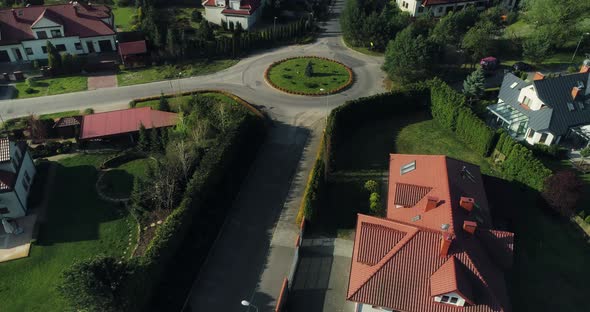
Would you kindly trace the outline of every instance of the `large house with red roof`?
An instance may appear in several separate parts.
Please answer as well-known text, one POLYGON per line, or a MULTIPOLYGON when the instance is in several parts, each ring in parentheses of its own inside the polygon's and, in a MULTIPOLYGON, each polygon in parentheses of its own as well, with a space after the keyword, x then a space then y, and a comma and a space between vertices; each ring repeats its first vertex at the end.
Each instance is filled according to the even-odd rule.
POLYGON ((29 61, 48 58, 46 45, 49 40, 58 51, 73 54, 85 54, 116 51, 115 39, 114 18, 110 8, 104 5, 92 5, 73 2, 68 4, 33 6, 0 10, 0 62, 14 62, 29 61))
POLYGON ((228 24, 231 22, 236 26, 239 22, 244 29, 248 29, 254 25, 260 16, 263 7, 266 3, 266 0, 205 0, 201 3, 205 9, 204 17, 210 22, 221 26, 224 23, 228 24))
POLYGON ((445 156, 391 154, 390 159, 389 183, 386 218, 381 218, 359 214, 353 252, 347 299, 356 303, 356 312, 396 311, 441 312, 463 311, 467 312, 510 311, 511 307, 505 280, 505 271, 512 266, 513 243, 514 233, 492 229, 489 207, 479 167, 474 165, 445 156))
MULTIPOLYGON (((457 11, 465 8, 468 6, 474 6, 480 10, 483 10, 492 4, 492 0, 395 0, 401 10, 407 12, 412 16, 431 15, 437 17, 443 16, 452 11, 457 11)), ((516 6, 518 0, 501 0, 500 3, 503 8, 511 10, 516 6)))

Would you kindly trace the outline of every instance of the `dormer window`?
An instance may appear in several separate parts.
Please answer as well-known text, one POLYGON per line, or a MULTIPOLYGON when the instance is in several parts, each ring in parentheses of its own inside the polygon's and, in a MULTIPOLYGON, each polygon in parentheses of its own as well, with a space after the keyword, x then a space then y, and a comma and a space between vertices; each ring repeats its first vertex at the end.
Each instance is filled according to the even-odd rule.
POLYGON ((525 96, 523 99, 522 104, 528 107, 530 107, 532 103, 532 100, 529 98, 525 96))
POLYGON ((48 37, 47 38, 47 33, 44 31, 37 31, 36 34, 37 35, 37 39, 47 39, 48 37))
POLYGON ((62 34, 60 29, 55 29, 57 30, 51 30, 51 34, 52 38, 55 38, 62 37, 62 34))

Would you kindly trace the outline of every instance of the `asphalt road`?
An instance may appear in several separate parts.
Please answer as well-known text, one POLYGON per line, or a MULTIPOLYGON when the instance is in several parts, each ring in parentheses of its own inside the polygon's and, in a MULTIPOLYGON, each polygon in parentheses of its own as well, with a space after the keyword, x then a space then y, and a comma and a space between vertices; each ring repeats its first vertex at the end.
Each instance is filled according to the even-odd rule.
POLYGON ((251 299, 260 307, 260 311, 270 311, 274 309, 275 295, 278 291, 266 291, 276 279, 279 288, 285 271, 270 266, 273 259, 291 258, 292 248, 285 248, 283 253, 277 245, 274 258, 270 257, 271 241, 276 241, 291 229, 276 226, 284 206, 298 206, 297 201, 303 192, 306 183, 292 182, 306 179, 312 158, 304 155, 315 155, 315 151, 310 151, 313 142, 322 134, 318 123, 322 122, 329 110, 349 100, 382 92, 385 75, 380 68, 383 63, 382 58, 363 55, 344 46, 340 35, 339 16, 344 0, 336 0, 333 9, 332 19, 320 25, 324 30, 314 44, 284 47, 253 54, 232 67, 214 74, 124 87, 111 88, 27 99, 0 101, 0 116, 5 119, 23 116, 33 113, 40 114, 89 108, 101 111, 126 108, 129 101, 135 98, 158 95, 162 92, 167 93, 199 89, 222 89, 235 94, 265 110, 274 122, 266 142, 263 146, 215 244, 187 300, 187 311, 247 311, 239 303, 241 299, 251 299), (354 71, 355 83, 343 93, 320 97, 308 97, 285 94, 268 86, 263 77, 265 69, 273 62, 289 57, 314 55, 335 59, 349 66, 354 71))

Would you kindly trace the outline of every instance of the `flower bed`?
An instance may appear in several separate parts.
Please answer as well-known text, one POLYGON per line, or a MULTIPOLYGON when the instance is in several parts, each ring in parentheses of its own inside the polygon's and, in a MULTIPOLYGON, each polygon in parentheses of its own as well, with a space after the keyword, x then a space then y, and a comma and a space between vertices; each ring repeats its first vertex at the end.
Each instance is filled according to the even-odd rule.
POLYGON ((281 60, 270 65, 266 70, 264 74, 266 82, 274 88, 286 93, 298 95, 319 96, 337 93, 342 91, 350 87, 354 81, 354 75, 351 69, 347 66, 337 61, 326 58, 314 56, 308 56, 306 57, 294 57, 281 60), (310 74, 306 68, 309 61, 312 65, 310 74), (324 92, 319 90, 324 88, 324 92))

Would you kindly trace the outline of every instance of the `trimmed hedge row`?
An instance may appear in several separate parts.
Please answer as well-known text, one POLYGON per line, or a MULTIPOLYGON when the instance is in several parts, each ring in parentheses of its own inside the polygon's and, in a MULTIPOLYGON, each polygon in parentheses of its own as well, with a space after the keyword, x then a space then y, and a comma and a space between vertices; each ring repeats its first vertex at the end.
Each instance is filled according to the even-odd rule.
POLYGON ((264 78, 267 83, 272 87, 283 92, 296 95, 317 96, 324 96, 328 94, 333 94, 338 93, 347 89, 353 84, 354 80, 354 74, 351 68, 342 63, 338 61, 323 57, 313 56, 303 56, 301 57, 292 57, 281 60, 273 63, 265 70, 264 74, 264 78), (312 93, 292 91, 281 87, 276 85, 272 81, 268 76, 271 69, 275 66, 287 61, 294 59, 298 59, 301 58, 313 58, 332 62, 340 65, 344 67, 349 74, 349 78, 347 82, 343 85, 335 89, 324 92, 316 92, 312 93))
MULTIPOLYGON (((157 229, 154 237, 148 246, 144 255, 128 260, 134 270, 125 283, 124 297, 126 301, 126 309, 132 311, 142 311, 152 301, 152 296, 171 271, 182 269, 185 275, 196 268, 176 268, 172 263, 175 257, 198 256, 192 255, 178 255, 179 250, 188 242, 194 243, 194 239, 186 237, 191 230, 191 225, 200 219, 208 217, 220 208, 217 204, 226 198, 233 198, 239 189, 241 180, 245 175, 250 164, 263 140, 266 129, 262 120, 258 117, 251 114, 247 114, 237 128, 229 131, 225 137, 209 149, 202 159, 187 186, 181 203, 165 220, 157 229)), ((198 237, 202 241, 208 241, 208 244, 200 244, 195 253, 208 254, 208 250, 216 234, 211 237, 198 237)), ((218 216, 224 218, 225 213, 218 216)))
POLYGON ((313 220, 316 211, 316 207, 320 204, 322 198, 320 197, 324 190, 326 179, 326 175, 324 158, 325 144, 325 136, 323 136, 320 143, 320 146, 317 153, 314 165, 309 175, 303 197, 300 206, 296 220, 297 225, 301 223, 304 217, 307 220, 313 220))
POLYGON ((542 190, 544 182, 552 173, 540 160, 535 157, 530 149, 517 142, 504 131, 500 131, 499 138, 495 148, 506 157, 502 165, 503 172, 506 176, 529 186, 540 191, 542 190))
POLYGON ((464 95, 456 91, 439 79, 436 79, 431 82, 431 112, 434 118, 440 126, 452 131, 457 135, 458 139, 469 145, 482 156, 488 156, 494 141, 495 135, 494 131, 475 115, 469 107, 465 106, 466 100, 464 95))

